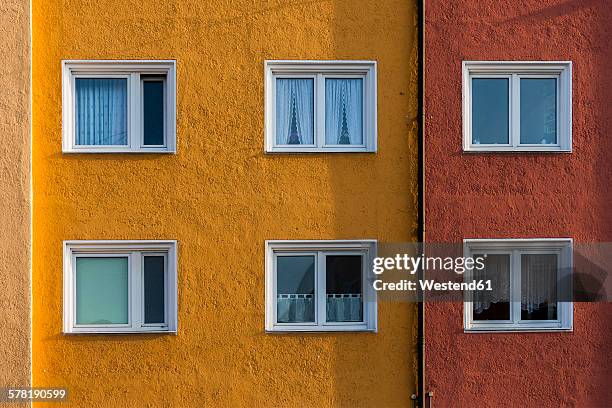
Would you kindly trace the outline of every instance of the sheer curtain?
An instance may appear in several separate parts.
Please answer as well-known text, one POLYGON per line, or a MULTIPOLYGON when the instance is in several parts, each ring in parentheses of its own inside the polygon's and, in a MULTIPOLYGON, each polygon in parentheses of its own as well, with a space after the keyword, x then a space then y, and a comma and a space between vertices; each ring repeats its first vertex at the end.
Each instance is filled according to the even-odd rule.
POLYGON ((549 304, 556 306, 557 276, 557 256, 554 254, 530 254, 521 256, 522 269, 521 282, 521 309, 530 313, 541 308, 548 308, 549 304))
MULTIPOLYGON (((491 279, 492 291, 475 291, 473 299, 473 309, 475 313, 480 313, 490 308, 492 304, 502 302, 510 302, 510 279, 509 266, 510 264, 508 255, 488 255, 485 259, 485 268, 481 270, 474 268, 472 273, 473 279, 477 281, 481 280, 485 281, 491 279)), ((484 255, 475 255, 475 257, 481 257, 484 255)))
POLYGON ((330 145, 343 144, 363 144, 363 79, 340 79, 326 78, 325 83, 326 92, 325 109, 326 122, 325 125, 325 142, 330 145))
POLYGON ((127 78, 77 78, 75 83, 76 89, 76 145, 127 145, 127 78))
POLYGON ((278 78, 276 81, 276 143, 280 145, 289 144, 314 144, 314 135, 313 131, 314 119, 314 90, 314 79, 300 79, 278 78))
POLYGON ((277 294, 277 322, 314 322, 314 296, 311 294, 277 294))
POLYGON ((361 294, 327 294, 326 310, 327 316, 327 321, 334 322, 347 322, 354 321, 359 322, 363 320, 362 315, 362 303, 361 294))

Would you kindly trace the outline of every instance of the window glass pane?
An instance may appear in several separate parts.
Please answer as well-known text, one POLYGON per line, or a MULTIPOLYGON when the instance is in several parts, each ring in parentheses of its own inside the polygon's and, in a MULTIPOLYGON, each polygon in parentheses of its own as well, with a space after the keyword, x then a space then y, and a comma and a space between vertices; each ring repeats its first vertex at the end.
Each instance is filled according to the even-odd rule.
POLYGON ((144 256, 144 323, 165 323, 165 306, 164 302, 165 286, 165 258, 162 256, 144 256))
POLYGON ((128 257, 77 257, 76 262, 76 324, 128 324, 128 257))
POLYGON ((481 270, 473 269, 473 275, 475 280, 491 280, 491 284, 492 290, 475 291, 473 298, 473 320, 510 320, 510 254, 475 254, 474 258, 484 257, 485 268, 481 270))
POLYGON ((358 255, 327 255, 326 260, 326 318, 328 322, 358 322, 363 321, 362 292, 362 257, 358 255))
POLYGON ((291 144, 314 144, 314 79, 298 79, 278 78, 276 81, 276 143, 280 145, 291 144))
POLYGON ((359 78, 353 79, 331 79, 329 78, 325 80, 325 133, 325 143, 331 145, 358 145, 363 144, 363 79, 359 78))
POLYGON ((127 145, 127 79, 123 78, 75 78, 76 98, 76 145, 127 145))
POLYGON ((472 144, 509 144, 509 80, 506 78, 472 78, 472 144))
POLYGON ((164 84, 162 80, 148 80, 142 82, 143 86, 143 121, 144 145, 164 145, 164 84))
POLYGON ((315 256, 277 256, 277 321, 281 323, 308 322, 314 322, 314 315, 315 305, 314 301, 315 271, 315 256))
POLYGON ((557 254, 523 254, 521 257, 521 320, 557 320, 557 254))
POLYGON ((553 144, 557 143, 557 131, 556 127, 557 117, 556 95, 557 81, 555 78, 522 78, 520 81, 520 140, 521 144, 553 144))

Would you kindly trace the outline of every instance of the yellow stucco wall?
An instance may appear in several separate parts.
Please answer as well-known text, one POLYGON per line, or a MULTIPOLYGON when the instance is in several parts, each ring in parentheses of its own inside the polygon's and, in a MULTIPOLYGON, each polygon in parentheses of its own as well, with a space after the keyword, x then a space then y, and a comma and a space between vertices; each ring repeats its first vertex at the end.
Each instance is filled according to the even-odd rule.
POLYGON ((415 305, 383 303, 379 304, 379 333, 300 334, 274 335, 264 333, 264 239, 348 239, 375 238, 381 241, 412 241, 416 239, 417 154, 416 137, 416 19, 414 2, 403 0, 368 1, 138 0, 33 0, 34 236, 33 285, 34 303, 34 383, 38 386, 68 386, 74 406, 181 406, 410 406, 409 395, 415 390, 415 305), (62 334, 62 241, 66 239, 177 239, 179 243, 179 335, 86 336, 62 334), (61 153, 61 85, 60 63, 61 59, 177 59, 178 155, 66 155, 61 153), (378 61, 378 154, 264 155, 263 150, 263 61, 267 59, 362 59, 378 61))
POLYGON ((1 0, 0 5, 0 97, 0 282, 0 327, 2 331, 0 338, 0 387, 26 387, 30 385, 30 209, 30 49, 29 4, 28 0, 1 0))

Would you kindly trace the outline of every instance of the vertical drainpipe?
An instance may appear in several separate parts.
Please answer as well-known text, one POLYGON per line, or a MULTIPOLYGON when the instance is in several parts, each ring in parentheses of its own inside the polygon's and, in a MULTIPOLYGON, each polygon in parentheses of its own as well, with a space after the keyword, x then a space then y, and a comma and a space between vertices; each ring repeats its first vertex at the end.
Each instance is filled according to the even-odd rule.
MULTIPOLYGON (((418 128, 417 132, 418 152, 418 216, 417 239, 421 245, 420 252, 424 253, 425 229, 425 209, 424 204, 425 182, 424 131, 425 117, 424 109, 425 97, 424 67, 425 59, 424 39, 425 31, 425 0, 417 0, 417 16, 418 20, 417 29, 418 52, 417 65, 418 98, 417 123, 418 128)), ((417 373, 417 405, 423 408, 426 406, 425 377, 425 294, 421 292, 421 297, 417 307, 418 318, 417 337, 417 358, 418 362, 417 373)), ((424 278, 424 271, 420 267, 417 275, 419 280, 424 278)))

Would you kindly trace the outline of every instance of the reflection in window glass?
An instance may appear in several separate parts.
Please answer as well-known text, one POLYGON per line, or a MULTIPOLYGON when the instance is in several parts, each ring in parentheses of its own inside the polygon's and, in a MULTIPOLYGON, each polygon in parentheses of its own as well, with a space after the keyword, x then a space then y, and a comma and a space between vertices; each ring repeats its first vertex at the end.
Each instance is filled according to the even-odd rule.
POLYGON ((280 323, 315 322, 314 316, 315 306, 314 300, 315 270, 315 257, 313 256, 279 256, 276 258, 277 286, 277 321, 280 323))
POLYGON ((359 322, 363 320, 362 293, 362 257, 359 255, 327 255, 326 260, 326 320, 329 322, 359 322))
POLYGON ((509 144, 509 80, 506 78, 472 78, 472 144, 509 144))
POLYGON ((553 144, 557 143, 557 115, 556 96, 557 80, 554 78, 520 78, 520 138, 521 144, 553 144))
POLYGON ((491 284, 492 290, 475 291, 473 294, 473 320, 510 320, 510 254, 475 254, 474 258, 484 257, 485 268, 481 270, 473 269, 474 280, 491 280, 491 284))

